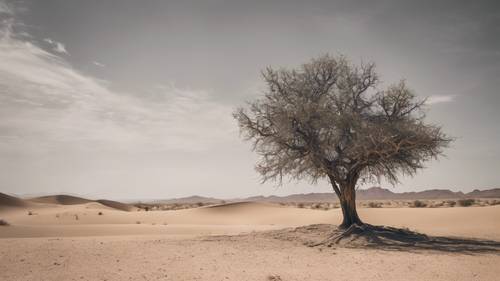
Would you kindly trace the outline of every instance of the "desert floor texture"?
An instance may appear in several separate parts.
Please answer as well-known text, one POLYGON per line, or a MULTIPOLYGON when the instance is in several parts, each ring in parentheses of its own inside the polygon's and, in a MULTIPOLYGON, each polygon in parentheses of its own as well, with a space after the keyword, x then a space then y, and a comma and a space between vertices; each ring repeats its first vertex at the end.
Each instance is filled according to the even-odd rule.
POLYGON ((339 224, 342 211, 335 209, 326 211, 294 208, 271 204, 246 202, 172 211, 124 211, 96 202, 24 202, 22 207, 0 208, 0 217, 11 225, 0 227, 0 280, 270 280, 500 280, 500 242, 500 212, 500 206, 440 208, 362 208, 358 211, 364 221, 376 225, 386 225, 414 230, 432 236, 446 236, 448 240, 409 247, 396 245, 364 248, 362 244, 310 247, 304 243, 309 230, 314 233, 315 226, 299 232, 294 227, 318 224, 339 224))

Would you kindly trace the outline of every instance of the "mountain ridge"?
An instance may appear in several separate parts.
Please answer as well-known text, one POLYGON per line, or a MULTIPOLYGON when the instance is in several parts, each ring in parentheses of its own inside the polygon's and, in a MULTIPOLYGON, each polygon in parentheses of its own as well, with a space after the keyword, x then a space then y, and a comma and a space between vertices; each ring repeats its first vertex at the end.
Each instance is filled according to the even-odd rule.
MULTIPOLYGON (((476 198, 500 198, 500 188, 481 190, 476 189, 468 193, 464 193, 460 191, 456 192, 446 189, 435 189, 413 192, 405 192, 399 193, 380 187, 372 187, 367 189, 358 189, 356 192, 357 199, 362 200, 406 200, 429 199, 453 199, 476 198)), ((326 193, 317 193, 295 194, 284 196, 278 196, 274 195, 268 196, 253 196, 244 198, 228 199, 218 199, 210 197, 194 196, 163 200, 158 200, 155 202, 170 203, 195 203, 199 202, 206 203, 216 203, 224 201, 230 202, 241 201, 272 202, 280 203, 291 202, 332 202, 339 201, 333 191, 326 193)))

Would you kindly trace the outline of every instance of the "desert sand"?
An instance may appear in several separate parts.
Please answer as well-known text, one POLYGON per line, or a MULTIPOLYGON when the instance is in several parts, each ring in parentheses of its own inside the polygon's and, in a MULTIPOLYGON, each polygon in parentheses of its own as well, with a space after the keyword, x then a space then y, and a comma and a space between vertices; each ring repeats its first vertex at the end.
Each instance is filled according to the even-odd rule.
POLYGON ((500 273, 500 242, 500 206, 440 208, 362 208, 358 211, 363 220, 371 224, 406 228, 433 236, 464 237, 479 239, 464 246, 453 243, 426 247, 404 247, 383 248, 338 246, 330 247, 309 247, 299 239, 281 239, 289 234, 302 235, 292 228, 315 224, 338 224, 341 219, 340 209, 318 210, 293 208, 267 203, 244 202, 172 211, 140 211, 128 205, 106 200, 96 201, 79 198, 54 196, 32 200, 5 197, 1 198, 0 218, 8 222, 9 226, 0 226, 0 280, 498 280, 500 273))

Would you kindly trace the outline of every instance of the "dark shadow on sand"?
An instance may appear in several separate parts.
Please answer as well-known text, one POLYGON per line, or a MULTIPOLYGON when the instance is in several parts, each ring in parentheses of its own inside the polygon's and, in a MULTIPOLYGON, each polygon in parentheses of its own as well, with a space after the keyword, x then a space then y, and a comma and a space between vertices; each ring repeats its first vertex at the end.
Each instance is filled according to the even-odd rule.
POLYGON ((333 225, 320 224, 269 232, 273 238, 288 240, 298 240, 311 247, 335 247, 358 248, 367 248, 394 251, 431 251, 468 254, 481 253, 485 253, 500 254, 500 241, 470 238, 452 237, 431 236, 405 229, 383 226, 376 226, 367 224, 363 225, 354 225, 347 229, 340 229, 333 225))

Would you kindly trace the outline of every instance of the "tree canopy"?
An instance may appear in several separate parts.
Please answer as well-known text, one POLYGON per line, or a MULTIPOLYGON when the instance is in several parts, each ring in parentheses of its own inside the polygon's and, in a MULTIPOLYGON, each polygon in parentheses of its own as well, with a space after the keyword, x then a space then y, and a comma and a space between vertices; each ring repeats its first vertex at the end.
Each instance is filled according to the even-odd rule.
POLYGON ((234 114, 244 138, 252 141, 254 150, 261 156, 255 169, 261 174, 264 181, 272 179, 280 181, 287 175, 294 179, 307 179, 314 182, 322 178, 328 178, 339 198, 347 187, 354 188, 358 180, 371 181, 385 177, 390 183, 396 183, 399 175, 414 175, 417 170, 424 167, 424 162, 441 155, 452 139, 442 132, 441 127, 424 122, 425 116, 424 110, 425 99, 419 99, 404 81, 379 90, 379 79, 373 62, 357 66, 353 65, 343 56, 333 57, 329 55, 324 55, 294 69, 274 69, 270 67, 263 71, 262 75, 267 87, 263 96, 252 102, 246 107, 237 109, 234 114))

